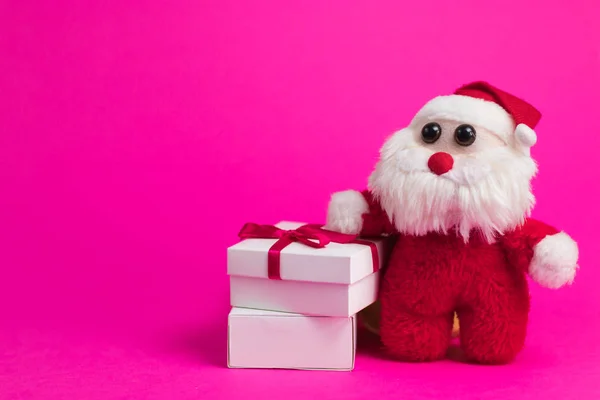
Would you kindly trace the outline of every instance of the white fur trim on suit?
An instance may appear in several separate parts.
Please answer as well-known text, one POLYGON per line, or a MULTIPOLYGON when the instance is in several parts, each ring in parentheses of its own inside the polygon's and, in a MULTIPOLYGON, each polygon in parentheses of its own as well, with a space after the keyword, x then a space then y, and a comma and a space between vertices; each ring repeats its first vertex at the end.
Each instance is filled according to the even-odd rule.
POLYGON ((466 123, 481 127, 487 129, 501 137, 506 143, 510 143, 509 141, 514 132, 515 124, 511 115, 503 108, 499 105, 493 102, 462 95, 449 95, 435 97, 424 105, 414 118, 412 123, 418 123, 423 119, 427 120, 444 119, 466 123))
POLYGON ((367 201, 360 192, 353 190, 338 192, 333 194, 330 201, 327 214, 327 222, 325 228, 334 231, 349 234, 359 234, 362 228, 362 215, 368 211, 369 207, 367 201))
POLYGON ((567 284, 572 284, 576 273, 578 257, 578 247, 576 242, 563 231, 554 235, 547 236, 534 247, 534 255, 529 269, 529 273, 532 278, 541 285, 550 288, 555 289, 567 284))

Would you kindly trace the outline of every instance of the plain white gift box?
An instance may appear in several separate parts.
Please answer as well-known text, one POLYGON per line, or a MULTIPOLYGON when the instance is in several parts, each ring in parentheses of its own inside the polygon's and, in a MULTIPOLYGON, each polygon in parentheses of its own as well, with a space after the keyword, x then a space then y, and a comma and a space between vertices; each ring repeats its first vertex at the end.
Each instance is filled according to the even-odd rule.
MULTIPOLYGON (((383 265, 387 239, 368 240, 376 245, 379 257, 379 265, 374 270, 371 247, 363 244, 351 243, 344 244, 332 242, 323 248, 314 248, 298 242, 291 243, 280 252, 280 279, 272 279, 268 277, 268 252, 277 239, 252 238, 243 240, 228 248, 227 255, 228 273, 230 277, 230 300, 231 306, 322 316, 347 317, 354 315, 377 300, 380 270, 383 265)), ((275 225, 278 229, 293 230, 305 224, 285 221, 275 225)))
POLYGON ((228 368, 328 370, 338 370, 349 371, 353 369, 356 349, 356 317, 336 317, 306 316, 298 314, 239 308, 233 307, 228 318, 228 368))

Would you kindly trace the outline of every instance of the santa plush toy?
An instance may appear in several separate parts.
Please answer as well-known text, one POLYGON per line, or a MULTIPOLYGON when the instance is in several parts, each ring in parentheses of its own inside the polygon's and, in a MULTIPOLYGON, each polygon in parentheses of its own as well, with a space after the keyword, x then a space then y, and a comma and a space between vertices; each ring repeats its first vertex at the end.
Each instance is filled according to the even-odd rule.
POLYGON ((326 229, 365 236, 398 235, 381 284, 380 296, 381 310, 380 333, 383 346, 392 357, 409 361, 427 361, 443 358, 450 344, 454 312, 460 322, 460 344, 467 358, 475 363, 500 364, 512 361, 524 345, 530 302, 526 274, 546 288, 558 288, 573 281, 577 269, 578 246, 567 234, 529 217, 535 202, 530 183, 537 171, 536 162, 530 157, 530 149, 536 142, 535 128, 542 115, 526 102, 485 82, 476 82, 461 87, 452 94, 436 97, 423 106, 408 126, 389 137, 380 151, 380 158, 370 178, 367 190, 338 192, 332 195, 327 214, 326 229))

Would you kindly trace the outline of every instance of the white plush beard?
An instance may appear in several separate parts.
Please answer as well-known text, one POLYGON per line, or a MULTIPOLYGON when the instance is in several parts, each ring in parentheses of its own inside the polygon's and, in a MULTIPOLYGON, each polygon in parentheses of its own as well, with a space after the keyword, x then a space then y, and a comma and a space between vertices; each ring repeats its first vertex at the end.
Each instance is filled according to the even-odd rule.
POLYGON ((454 230, 467 241, 475 229, 491 244, 497 236, 521 224, 529 214, 535 202, 530 183, 537 170, 536 164, 529 156, 521 154, 507 146, 499 147, 472 154, 454 155, 454 168, 440 177, 429 170, 427 163, 434 151, 418 144, 405 132, 391 138, 382 149, 381 158, 369 180, 369 187, 400 233, 420 236, 431 232, 446 233, 454 230))

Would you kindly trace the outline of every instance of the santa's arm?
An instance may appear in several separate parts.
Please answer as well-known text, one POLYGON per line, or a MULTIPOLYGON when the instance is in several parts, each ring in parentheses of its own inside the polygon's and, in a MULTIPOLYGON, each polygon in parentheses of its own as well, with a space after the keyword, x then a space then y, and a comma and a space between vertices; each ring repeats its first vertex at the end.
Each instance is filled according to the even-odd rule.
POLYGON ((333 193, 328 207, 326 228, 334 231, 351 234, 359 234, 363 236, 379 236, 385 234, 392 234, 396 231, 387 215, 371 192, 367 190, 360 191, 351 190, 333 193))
POLYGON ((568 235, 551 226, 537 220, 529 219, 519 228, 505 235, 501 241, 510 263, 528 273, 533 280, 546 287, 555 289, 573 282, 576 272, 579 253, 577 243, 568 235))

